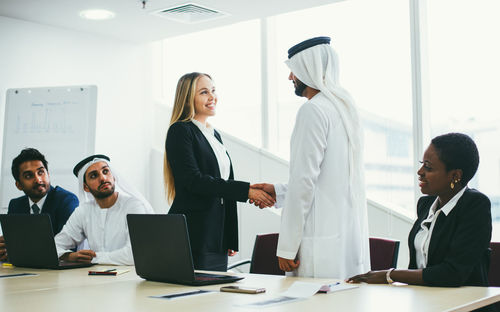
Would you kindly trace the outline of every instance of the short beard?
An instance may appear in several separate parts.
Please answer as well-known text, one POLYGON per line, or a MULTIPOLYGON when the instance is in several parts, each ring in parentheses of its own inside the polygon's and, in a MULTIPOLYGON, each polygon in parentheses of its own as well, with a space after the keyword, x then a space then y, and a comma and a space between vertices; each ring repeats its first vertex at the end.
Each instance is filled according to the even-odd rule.
POLYGON ((115 190, 115 188, 113 184, 112 188, 106 191, 92 190, 94 189, 89 188, 90 193, 97 199, 104 199, 114 194, 115 190))
POLYGON ((297 79, 294 81, 295 93, 296 95, 300 97, 304 96, 303 95, 304 90, 306 89, 307 85, 306 85, 301 81, 297 79))

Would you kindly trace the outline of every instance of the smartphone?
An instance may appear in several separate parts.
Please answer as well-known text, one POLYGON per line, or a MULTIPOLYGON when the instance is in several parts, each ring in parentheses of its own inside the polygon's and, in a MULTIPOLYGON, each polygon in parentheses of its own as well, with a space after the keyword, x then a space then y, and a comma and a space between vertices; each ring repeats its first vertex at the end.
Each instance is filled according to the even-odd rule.
POLYGON ((220 288, 220 291, 225 292, 232 292, 239 293, 254 294, 263 293, 267 290, 264 288, 249 287, 243 286, 224 286, 220 288))

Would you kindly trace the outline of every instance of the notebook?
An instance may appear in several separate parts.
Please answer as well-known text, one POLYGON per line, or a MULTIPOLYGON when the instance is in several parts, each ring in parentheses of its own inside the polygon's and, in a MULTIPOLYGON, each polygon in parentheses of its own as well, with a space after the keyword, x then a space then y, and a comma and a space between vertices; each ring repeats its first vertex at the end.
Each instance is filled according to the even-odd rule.
POLYGON ((1 214, 0 221, 7 249, 9 262, 18 267, 58 269, 68 269, 73 268, 88 267, 93 264, 86 263, 62 261, 58 259, 50 217, 48 214, 40 214, 36 215, 30 214, 1 214))
POLYGON ((243 277, 218 274, 197 273, 194 269, 188 231, 185 216, 180 214, 177 215, 173 214, 164 215, 152 214, 129 214, 127 217, 129 232, 136 272, 139 276, 147 280, 188 285, 208 285, 234 282, 243 279, 243 277))

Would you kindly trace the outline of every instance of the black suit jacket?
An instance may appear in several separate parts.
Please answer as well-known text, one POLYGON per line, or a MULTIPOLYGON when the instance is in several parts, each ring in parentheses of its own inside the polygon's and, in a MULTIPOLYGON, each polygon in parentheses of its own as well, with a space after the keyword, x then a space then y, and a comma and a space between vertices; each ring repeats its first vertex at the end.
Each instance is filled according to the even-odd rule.
MULTIPOLYGON (((249 183, 234 180, 232 164, 229 179, 225 180, 220 177, 220 171, 216 157, 209 143, 198 127, 190 122, 177 122, 171 125, 167 133, 166 144, 167 157, 173 173, 176 194, 169 213, 174 214, 185 214, 189 232, 191 246, 193 253, 214 252, 225 252, 229 249, 238 250, 238 226, 236 201, 244 201, 248 200, 249 183)), ((222 143, 220 135, 215 131, 215 137, 222 143)))
MULTIPOLYGON (((491 238, 492 226, 490 207, 490 200, 485 195, 474 189, 467 189, 447 217, 442 211, 436 221, 429 246, 427 267, 423 269, 423 280, 426 285, 435 286, 488 286, 489 256, 489 243, 491 238)), ((427 218, 429 210, 436 197, 432 196, 420 197, 417 206, 418 218, 414 224, 408 239, 410 255, 409 269, 416 269, 416 253, 414 245, 415 237, 423 220, 427 218)))
MULTIPOLYGON (((79 203, 77 196, 70 192, 58 186, 54 187, 51 186, 48 193, 42 208, 41 213, 49 214, 51 221, 54 234, 55 235, 60 232, 65 223, 76 207, 78 207, 79 203)), ((18 198, 13 199, 9 202, 8 209, 8 214, 31 214, 28 196, 25 195, 18 198)))

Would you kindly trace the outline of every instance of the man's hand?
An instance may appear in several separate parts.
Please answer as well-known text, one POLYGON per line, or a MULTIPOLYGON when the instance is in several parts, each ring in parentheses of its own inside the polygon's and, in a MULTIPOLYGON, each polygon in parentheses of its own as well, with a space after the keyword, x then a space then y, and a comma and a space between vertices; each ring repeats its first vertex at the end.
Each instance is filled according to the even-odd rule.
MULTIPOLYGON (((275 189, 273 184, 265 183, 260 183, 258 184, 254 184, 250 185, 250 188, 253 189, 261 190, 267 193, 273 199, 273 206, 276 201, 276 196, 275 189)), ((258 200, 254 200, 250 199, 250 203, 262 209, 262 208, 271 207, 272 205, 266 205, 266 203, 258 200)))
POLYGON ((298 268, 300 264, 300 260, 285 259, 285 258, 278 257, 279 265, 279 266, 282 271, 289 272, 294 270, 298 268))
POLYGON ((7 252, 4 237, 2 236, 0 236, 0 261, 4 261, 7 260, 7 252))
POLYGON ((96 253, 92 250, 78 250, 80 251, 67 253, 60 257, 63 260, 73 262, 91 263, 92 259, 96 257, 96 253))
POLYGON ((228 256, 232 257, 233 256, 237 254, 237 251, 231 250, 233 249, 228 249, 228 256))

